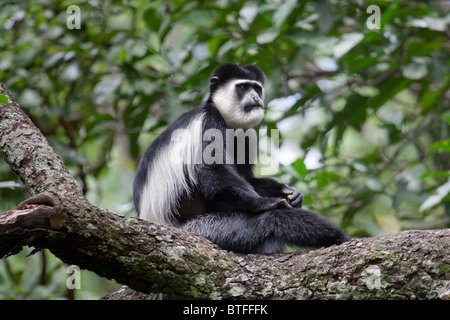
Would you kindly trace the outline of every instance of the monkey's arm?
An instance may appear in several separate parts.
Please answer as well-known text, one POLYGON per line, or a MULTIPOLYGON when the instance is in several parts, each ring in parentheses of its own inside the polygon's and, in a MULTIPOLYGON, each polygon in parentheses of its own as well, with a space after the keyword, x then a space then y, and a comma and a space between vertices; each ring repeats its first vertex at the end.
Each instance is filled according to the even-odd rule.
POLYGON ((240 175, 230 166, 226 165, 202 165, 197 172, 197 187, 204 197, 209 200, 213 205, 221 210, 243 210, 256 213, 279 208, 290 208, 291 206, 286 200, 279 197, 263 196, 258 193, 249 182, 240 175))
POLYGON ((252 177, 248 180, 258 194, 264 197, 280 197, 286 199, 291 206, 297 208, 301 208, 302 204, 303 198, 302 194, 296 189, 287 185, 282 184, 271 178, 260 178, 252 177))

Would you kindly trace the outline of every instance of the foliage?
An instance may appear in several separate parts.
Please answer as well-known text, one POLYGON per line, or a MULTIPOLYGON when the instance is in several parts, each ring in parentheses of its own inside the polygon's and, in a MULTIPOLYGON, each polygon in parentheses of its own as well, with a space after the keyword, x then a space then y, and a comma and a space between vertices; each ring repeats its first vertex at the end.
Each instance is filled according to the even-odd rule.
MULTIPOLYGON (((262 128, 279 128, 281 138, 279 179, 297 187, 305 196, 304 205, 332 218, 354 236, 370 236, 412 228, 438 228, 448 226, 450 209, 449 151, 449 34, 446 28, 450 19, 448 2, 444 1, 300 1, 294 0, 238 1, 143 1, 82 1, 25 0, 21 1, 3 1, 0 13, 0 78, 41 130, 77 179, 92 202, 120 213, 133 214, 131 186, 138 159, 149 143, 168 123, 184 112, 200 104, 207 91, 207 79, 212 70, 223 62, 252 63, 263 69, 267 76, 269 110, 262 128), (75 4, 81 9, 81 29, 70 29, 66 26, 68 6, 75 4), (370 29, 367 23, 373 12, 366 10, 370 4, 378 5, 381 13, 380 29, 370 29)), ((13 208, 26 197, 26 190, 2 160, 0 164, 0 211, 13 208)))

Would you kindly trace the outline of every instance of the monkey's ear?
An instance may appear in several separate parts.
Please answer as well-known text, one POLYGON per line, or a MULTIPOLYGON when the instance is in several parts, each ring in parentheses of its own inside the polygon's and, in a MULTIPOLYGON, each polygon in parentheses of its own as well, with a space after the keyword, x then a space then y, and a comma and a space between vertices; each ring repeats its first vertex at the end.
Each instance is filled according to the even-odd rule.
POLYGON ((212 77, 211 77, 209 81, 210 83, 210 90, 211 92, 214 91, 217 87, 219 83, 220 78, 218 76, 214 76, 212 77))

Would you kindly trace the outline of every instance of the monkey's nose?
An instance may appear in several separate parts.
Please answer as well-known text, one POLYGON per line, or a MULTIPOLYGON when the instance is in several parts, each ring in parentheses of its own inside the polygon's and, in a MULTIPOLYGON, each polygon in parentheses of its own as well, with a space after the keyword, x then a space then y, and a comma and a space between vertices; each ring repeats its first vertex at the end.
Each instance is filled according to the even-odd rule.
POLYGON ((253 96, 252 99, 254 101, 255 105, 262 106, 263 108, 263 101, 258 97, 260 96, 253 96))
POLYGON ((253 96, 252 98, 255 103, 260 104, 261 104, 262 101, 261 100, 258 96, 253 96))

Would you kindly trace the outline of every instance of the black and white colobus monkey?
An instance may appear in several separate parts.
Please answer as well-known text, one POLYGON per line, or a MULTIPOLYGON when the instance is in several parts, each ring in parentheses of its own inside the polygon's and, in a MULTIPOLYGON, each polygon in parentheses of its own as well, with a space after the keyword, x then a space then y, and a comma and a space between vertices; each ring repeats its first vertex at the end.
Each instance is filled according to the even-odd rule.
MULTIPOLYGON (((135 207, 140 218, 153 222, 171 225, 202 235, 224 249, 242 253, 267 253, 282 252, 286 244, 311 247, 329 246, 335 244, 341 244, 349 239, 343 232, 323 216, 301 208, 302 195, 295 189, 269 178, 256 178, 252 172, 252 167, 247 156, 244 163, 233 162, 211 163, 196 158, 206 147, 203 134, 209 129, 219 130, 225 138, 227 129, 248 129, 260 123, 264 116, 264 93, 265 75, 260 69, 252 65, 239 66, 230 62, 217 68, 211 75, 209 97, 201 106, 182 115, 154 140, 143 155, 138 168, 133 187, 133 195, 135 207), (193 139, 178 139, 176 135, 179 131, 188 132, 193 139), (176 161, 178 155, 183 161, 176 161)), ((227 149, 223 138, 224 157, 232 151, 227 149)), ((242 151, 234 148, 234 159, 242 151)))

